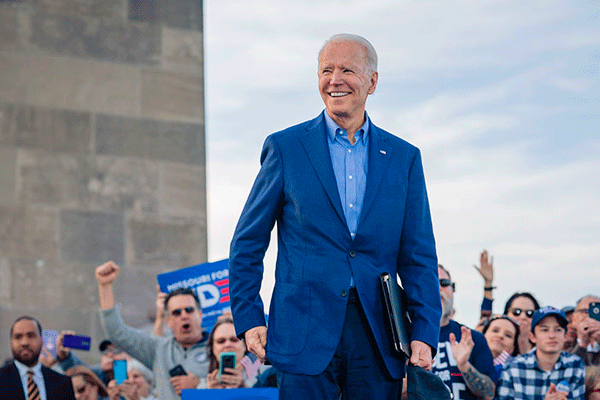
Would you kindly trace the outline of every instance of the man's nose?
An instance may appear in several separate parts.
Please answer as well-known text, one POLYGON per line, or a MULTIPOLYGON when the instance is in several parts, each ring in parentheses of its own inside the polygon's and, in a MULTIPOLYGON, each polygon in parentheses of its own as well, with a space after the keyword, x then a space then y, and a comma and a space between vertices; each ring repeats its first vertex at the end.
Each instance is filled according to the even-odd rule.
POLYGON ((330 80, 330 84, 334 85, 343 83, 341 71, 337 69, 334 69, 331 75, 330 80))

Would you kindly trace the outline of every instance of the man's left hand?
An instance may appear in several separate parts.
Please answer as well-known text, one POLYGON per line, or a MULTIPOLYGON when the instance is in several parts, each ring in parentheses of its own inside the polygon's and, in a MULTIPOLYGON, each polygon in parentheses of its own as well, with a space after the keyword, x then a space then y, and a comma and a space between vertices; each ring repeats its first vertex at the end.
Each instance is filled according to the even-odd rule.
POLYGON ((432 352, 431 347, 427 344, 420 341, 415 340, 411 342, 411 350, 412 354, 410 359, 410 363, 417 366, 421 367, 427 370, 432 370, 432 352))
POLYGON ((183 375, 177 376, 170 378, 170 383, 172 384, 178 395, 181 395, 181 390, 186 389, 193 389, 197 387, 200 382, 199 378, 195 375, 191 373, 187 373, 187 375, 183 375))
POLYGON ((471 354, 474 347, 474 342, 472 338, 471 331, 470 329, 464 326, 461 326, 461 338, 460 342, 456 342, 456 336, 452 333, 450 333, 449 338, 452 350, 453 355, 457 363, 457 366, 461 372, 465 371, 468 365, 471 354))

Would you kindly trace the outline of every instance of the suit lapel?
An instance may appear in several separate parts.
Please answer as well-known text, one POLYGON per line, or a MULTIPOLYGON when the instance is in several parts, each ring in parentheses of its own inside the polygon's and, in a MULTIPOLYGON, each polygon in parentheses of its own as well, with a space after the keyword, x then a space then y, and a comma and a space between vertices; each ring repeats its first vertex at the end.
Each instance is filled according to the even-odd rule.
POLYGON ((42 373, 44 380, 44 384, 46 392, 46 396, 47 400, 53 400, 57 398, 57 393, 55 393, 55 385, 49 384, 48 383, 51 379, 49 375, 48 370, 46 367, 42 366, 42 373))
POLYGON ((346 222, 335 178, 328 146, 324 116, 323 113, 314 120, 306 127, 307 133, 301 137, 301 141, 308 155, 310 161, 318 176, 320 181, 326 192, 332 205, 343 222, 346 226, 346 222))
POLYGON ((23 389, 21 378, 19 372, 17 368, 13 362, 11 369, 11 373, 12 373, 15 384, 14 389, 14 393, 16 396, 15 400, 25 400, 25 395, 23 389))
POLYGON ((360 219, 359 218, 358 230, 360 230, 361 223, 364 219, 373 203, 386 170, 392 155, 392 148, 384 141, 379 129, 375 125, 371 123, 369 138, 369 163, 366 187, 360 219))

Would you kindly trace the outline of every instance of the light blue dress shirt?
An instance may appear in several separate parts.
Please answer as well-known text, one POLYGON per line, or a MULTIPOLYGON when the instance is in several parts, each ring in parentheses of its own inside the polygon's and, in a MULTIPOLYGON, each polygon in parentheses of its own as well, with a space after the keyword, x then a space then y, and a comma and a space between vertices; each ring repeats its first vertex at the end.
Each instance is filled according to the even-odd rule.
POLYGON ((325 110, 325 118, 327 130, 329 151, 340 197, 350 235, 354 238, 357 230, 365 194, 368 169, 368 144, 369 118, 365 111, 365 122, 355 134, 356 143, 351 144, 347 136, 347 132, 338 126, 325 110))
POLYGON ((28 397, 28 370, 34 371, 33 380, 38 387, 40 396, 40 400, 45 400, 47 399, 44 380, 41 369, 42 365, 39 361, 34 367, 30 368, 18 361, 14 359, 14 364, 17 368, 20 376, 23 387, 25 398, 26 400, 28 397))
MULTIPOLYGON (((348 229, 353 240, 356 234, 365 194, 368 169, 368 143, 369 121, 367 113, 365 111, 365 122, 355 134, 355 143, 351 144, 344 129, 340 128, 325 111, 325 117, 328 140, 328 146, 338 190, 348 229)), ((351 277, 350 287, 354 287, 353 277, 351 277)))

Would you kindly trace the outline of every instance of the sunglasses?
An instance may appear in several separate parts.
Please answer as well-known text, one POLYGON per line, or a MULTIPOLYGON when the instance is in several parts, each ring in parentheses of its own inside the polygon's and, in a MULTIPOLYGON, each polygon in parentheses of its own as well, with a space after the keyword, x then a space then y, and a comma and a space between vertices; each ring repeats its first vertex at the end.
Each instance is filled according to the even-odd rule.
POLYGON ((176 317, 181 315, 184 310, 187 314, 191 314, 195 311, 196 311, 195 307, 190 306, 182 309, 176 309, 171 311, 171 315, 176 317))
POLYGON ((215 339, 215 342, 218 344, 223 344, 228 340, 232 343, 236 343, 240 341, 241 340, 234 336, 233 336, 229 338, 227 338, 223 337, 215 339))
POLYGON ((442 287, 446 287, 451 286, 454 291, 455 289, 455 283, 448 279, 439 279, 439 285, 442 287))
POLYGON ((519 308, 516 308, 509 311, 515 316, 520 316, 524 311, 525 315, 529 318, 533 318, 532 317, 535 311, 533 310, 523 310, 519 308))
POLYGON ((107 348, 102 351, 101 352, 102 355, 107 355, 110 353, 112 353, 114 355, 121 354, 123 351, 121 349, 113 348, 107 348))

